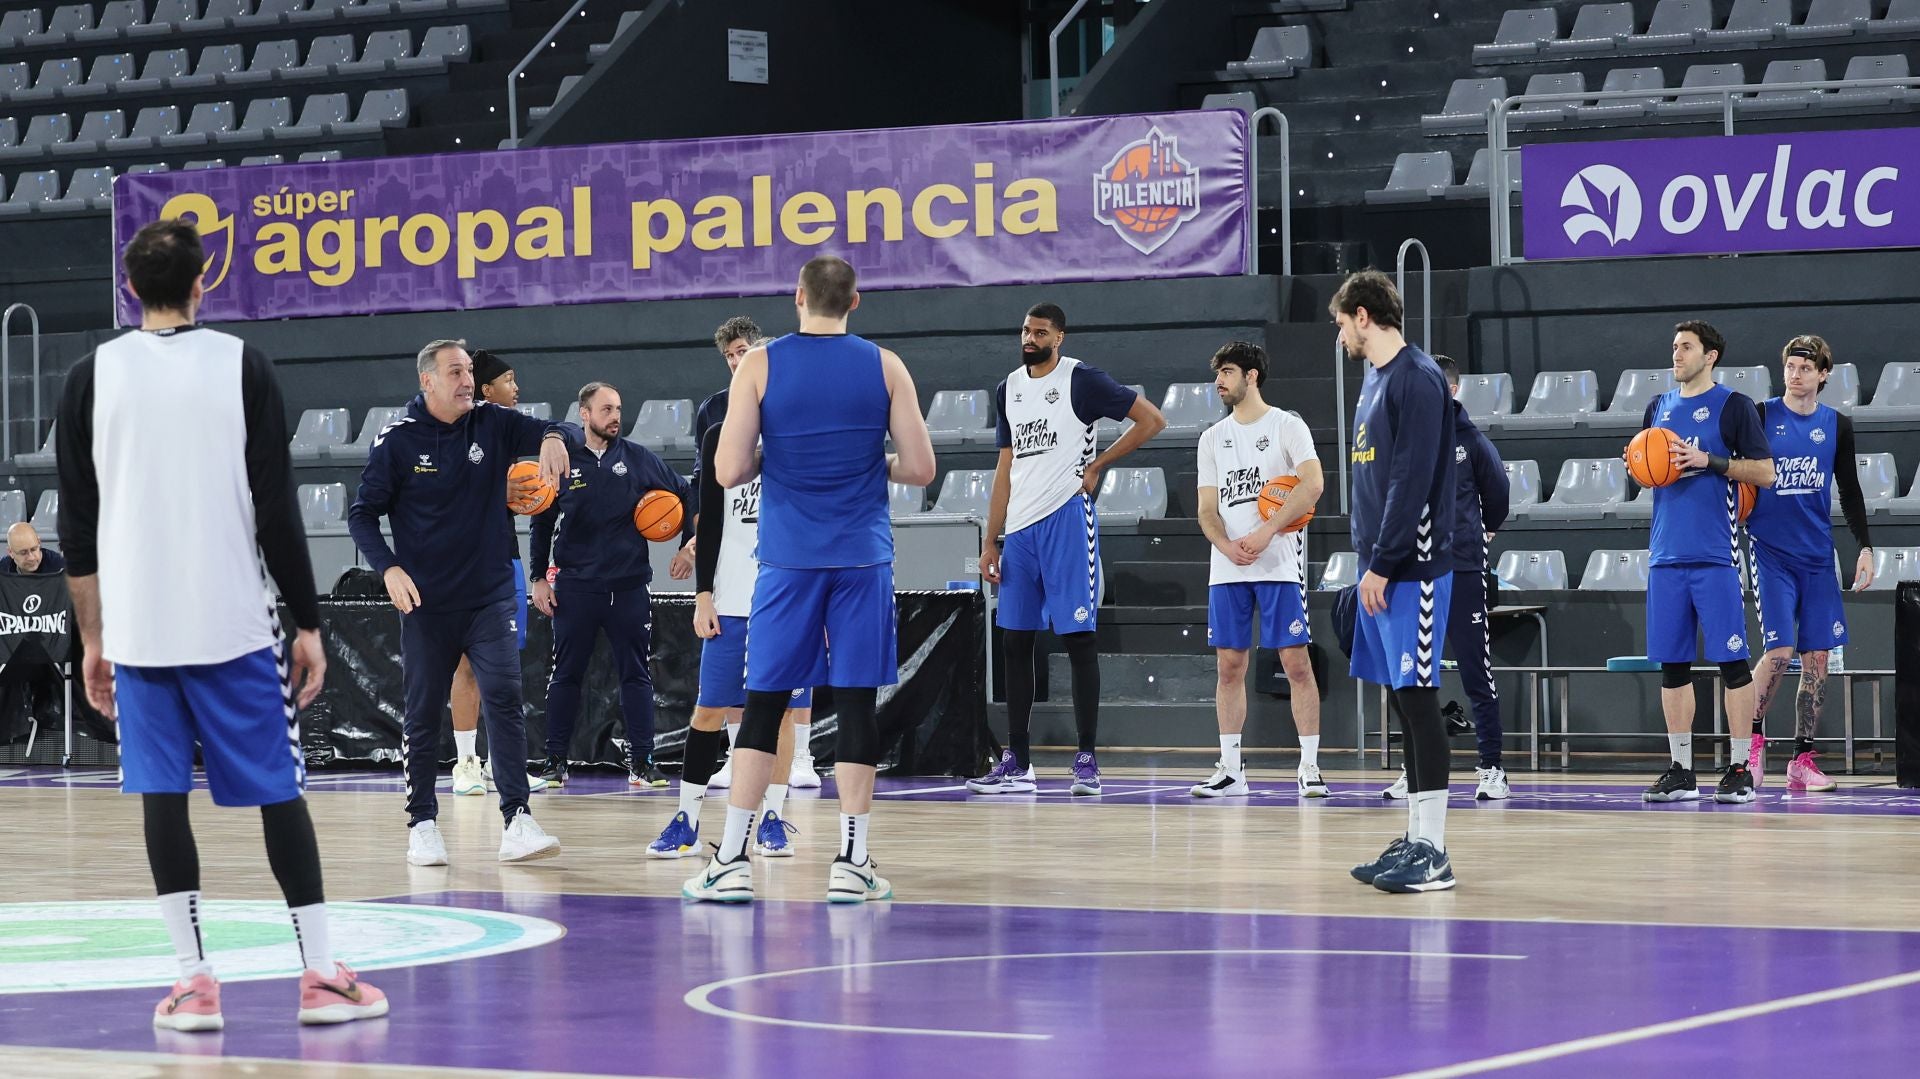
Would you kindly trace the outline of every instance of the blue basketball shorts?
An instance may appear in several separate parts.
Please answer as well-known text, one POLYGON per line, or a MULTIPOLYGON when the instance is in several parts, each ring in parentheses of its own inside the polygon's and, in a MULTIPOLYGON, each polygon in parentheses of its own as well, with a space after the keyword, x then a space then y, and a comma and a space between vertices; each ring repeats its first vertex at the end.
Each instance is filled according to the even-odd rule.
POLYGON ((1440 667, 1452 589, 1452 574, 1445 574, 1433 581, 1393 581, 1386 586, 1386 609, 1372 616, 1357 606, 1353 648, 1350 660, 1350 673, 1354 678, 1395 689, 1439 687, 1440 667))
MULTIPOLYGON (((746 702, 746 670, 748 617, 720 616, 720 636, 702 640, 697 705, 704 708, 743 708, 746 702)), ((793 690, 789 708, 811 708, 813 692, 811 688, 793 690)))
POLYGON ((1076 494, 1049 516, 1006 536, 1002 554, 996 623, 1003 629, 1034 631, 1050 628, 1059 635, 1095 630, 1099 600, 1100 563, 1098 522, 1092 502, 1083 494, 1076 494))
POLYGON ((892 563, 861 567, 799 569, 760 565, 749 622, 750 647, 747 652, 746 685, 752 691, 786 690, 823 685, 872 689, 898 681, 897 636, 892 563))
POLYGON ((517 633, 517 649, 525 651, 529 613, 528 584, 523 564, 516 558, 512 564, 514 572, 514 584, 516 617, 515 626, 517 633))
POLYGON ((1732 566, 1657 566, 1651 567, 1646 604, 1648 660, 1657 663, 1694 663, 1698 658, 1716 664, 1749 659, 1745 612, 1738 570, 1732 566))
POLYGON ((1208 644, 1214 648, 1244 650, 1252 647, 1252 629, 1257 609, 1261 647, 1281 649, 1308 644, 1311 640, 1302 587, 1292 582, 1262 581, 1216 584, 1209 587, 1208 618, 1208 644))
POLYGON ((1764 650, 1786 647, 1802 652, 1829 650, 1846 643, 1847 631, 1840 584, 1833 567, 1805 568, 1776 562, 1763 553, 1755 552, 1756 587, 1764 650))
POLYGON ((289 677, 281 668, 280 647, 267 647, 223 663, 172 667, 115 666, 115 688, 121 744, 121 787, 124 793, 186 793, 192 790, 195 748, 198 743, 213 801, 222 806, 261 806, 293 800, 304 793, 305 768, 289 677))

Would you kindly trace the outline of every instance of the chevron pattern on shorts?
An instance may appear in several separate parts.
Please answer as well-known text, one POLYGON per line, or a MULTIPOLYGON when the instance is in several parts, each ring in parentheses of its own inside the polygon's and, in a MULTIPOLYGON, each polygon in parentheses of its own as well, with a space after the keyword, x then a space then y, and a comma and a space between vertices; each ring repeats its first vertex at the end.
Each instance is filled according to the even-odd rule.
POLYGON ((1435 643, 1436 638, 1435 611, 1436 586, 1433 580, 1419 582, 1420 595, 1418 611, 1415 661, 1416 685, 1421 688, 1438 687, 1438 682, 1435 643))

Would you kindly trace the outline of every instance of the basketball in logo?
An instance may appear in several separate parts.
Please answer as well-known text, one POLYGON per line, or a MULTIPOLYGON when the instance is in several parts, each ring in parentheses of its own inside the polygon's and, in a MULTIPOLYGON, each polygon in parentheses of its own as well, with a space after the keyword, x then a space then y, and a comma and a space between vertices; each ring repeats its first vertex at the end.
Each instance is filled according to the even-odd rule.
MULTIPOLYGON (((1183 170, 1180 162, 1168 160, 1164 153, 1164 144, 1156 141, 1153 145, 1136 145, 1128 149, 1109 172, 1107 178, 1110 182, 1119 183, 1180 174, 1183 170)), ((1115 220, 1124 228, 1137 233, 1155 233, 1178 222, 1180 207, 1176 205, 1145 205, 1147 206, 1117 208, 1114 213, 1115 220)))
POLYGON ((1198 213, 1199 170, 1178 152, 1178 138, 1164 136, 1156 126, 1143 138, 1124 147, 1095 175, 1095 217, 1142 253, 1150 253, 1172 236, 1182 222, 1198 213))

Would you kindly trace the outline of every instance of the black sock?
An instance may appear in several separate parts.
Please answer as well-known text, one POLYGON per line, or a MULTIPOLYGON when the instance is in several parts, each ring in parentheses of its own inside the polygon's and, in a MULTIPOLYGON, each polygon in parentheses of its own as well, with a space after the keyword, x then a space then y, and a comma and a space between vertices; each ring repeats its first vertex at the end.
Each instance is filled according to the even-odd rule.
POLYGON ((1391 695, 1402 719, 1405 758, 1409 763, 1409 794, 1446 789, 1449 778, 1449 752, 1444 721, 1440 713, 1437 689, 1408 688, 1393 691, 1391 695))
POLYGON ((157 896, 201 889, 197 846, 190 826, 187 794, 142 794, 145 842, 157 896))
POLYGON ((1036 631, 1004 630, 1003 635, 1005 663, 1004 676, 1009 728, 1009 747, 1022 770, 1030 765, 1030 721, 1035 689, 1035 671, 1036 631))
POLYGON ((1803 753, 1808 753, 1814 751, 1814 741, 1810 738, 1795 737, 1793 752, 1796 757, 1803 753))
POLYGON ((725 737, 723 730, 705 731, 691 727, 686 736, 681 782, 688 785, 705 786, 717 769, 719 751, 725 737))
POLYGON ((1093 753, 1096 747, 1100 691, 1100 676, 1096 638, 1092 631, 1064 635, 1060 638, 1068 654, 1071 668, 1072 696, 1079 752, 1093 753))
POLYGON ((260 807, 269 863, 290 908, 304 907, 324 901, 321 865, 314 830, 304 798, 298 797, 289 801, 260 807))

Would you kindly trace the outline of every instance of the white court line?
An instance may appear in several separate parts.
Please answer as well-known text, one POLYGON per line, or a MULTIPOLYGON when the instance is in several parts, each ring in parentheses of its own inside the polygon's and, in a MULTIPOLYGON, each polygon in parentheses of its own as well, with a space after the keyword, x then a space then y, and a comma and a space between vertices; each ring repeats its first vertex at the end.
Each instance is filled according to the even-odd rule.
POLYGON ((1518 961, 1528 956, 1504 954, 1424 952, 1362 949, 1234 949, 1183 949, 1056 952, 937 957, 829 965, 758 973, 719 980, 694 987, 682 999, 693 1010, 725 1019, 787 1027, 855 1033, 896 1034, 1029 1041, 1050 1041, 1053 1035, 1012 1032, 860 1025, 778 1018, 736 1011, 713 1003, 710 998, 715 992, 754 982, 800 975, 905 966, 1035 959, 1209 955, 1275 955, 1467 959, 1518 961))
POLYGON ((1080 795, 1079 798, 1097 798, 1103 800, 1109 800, 1120 797, 1176 791, 1187 790, 1192 787, 1193 783, 1183 783, 1175 785, 1123 790, 1104 790, 1098 795, 1080 795))
POLYGON ((1399 1075, 1396 1079, 1447 1079, 1518 1066, 1778 1012, 1920 983, 1920 970, 1834 988, 1707 1013, 1701 1015, 1592 1036, 1458 1064, 1399 1075))
POLYGON ((891 791, 875 791, 873 796, 877 798, 888 797, 897 798, 916 794, 939 793, 967 790, 963 783, 958 785, 930 787, 891 791))

